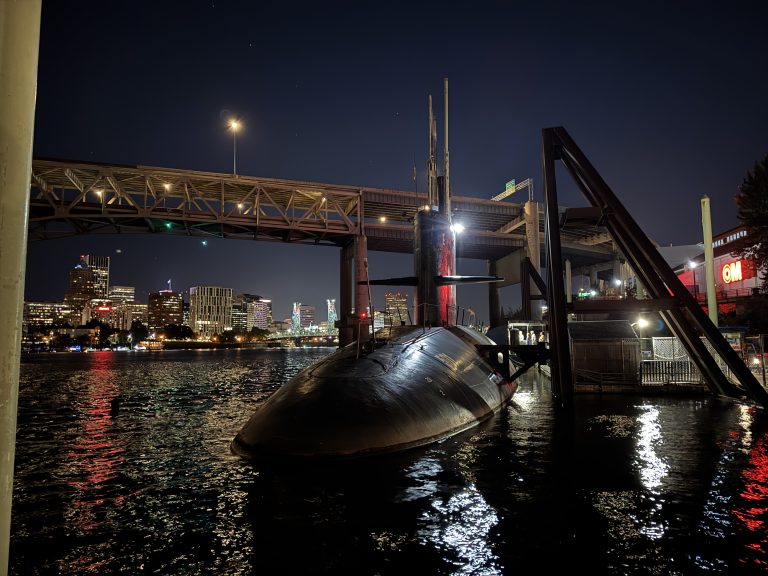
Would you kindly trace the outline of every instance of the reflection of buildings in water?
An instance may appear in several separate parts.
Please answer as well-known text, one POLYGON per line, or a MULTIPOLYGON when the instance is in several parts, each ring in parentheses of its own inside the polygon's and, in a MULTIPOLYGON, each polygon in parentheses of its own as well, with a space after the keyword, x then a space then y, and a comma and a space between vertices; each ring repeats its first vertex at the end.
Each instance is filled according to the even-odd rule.
MULTIPOLYGON (((104 490, 107 484, 117 476, 119 468, 124 461, 124 447, 115 446, 110 432, 114 422, 112 411, 112 400, 118 395, 111 374, 113 369, 114 353, 110 352, 94 353, 90 356, 93 360, 88 373, 86 385, 86 397, 82 399, 84 409, 78 416, 82 424, 82 432, 76 439, 67 455, 68 465, 72 468, 67 471, 68 484, 75 489, 75 496, 70 509, 65 514, 70 525, 82 531, 91 531, 99 528, 98 509, 102 507, 107 499, 104 490)), ((120 506, 123 496, 112 498, 113 505, 120 506)))

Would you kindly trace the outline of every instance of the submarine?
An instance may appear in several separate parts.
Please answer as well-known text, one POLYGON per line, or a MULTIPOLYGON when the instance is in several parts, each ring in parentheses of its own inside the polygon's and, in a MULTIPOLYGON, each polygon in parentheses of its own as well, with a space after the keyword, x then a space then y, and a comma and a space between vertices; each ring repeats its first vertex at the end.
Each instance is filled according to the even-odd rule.
POLYGON ((452 225, 446 166, 443 177, 434 176, 434 123, 430 98, 430 147, 428 201, 414 216, 414 276, 368 281, 370 285, 415 286, 415 325, 389 326, 376 331, 360 330, 356 340, 296 374, 260 405, 230 443, 231 452, 248 460, 257 461, 278 458, 326 460, 366 457, 402 451, 438 442, 467 430, 492 416, 515 395, 518 376, 548 356, 547 344, 511 345, 506 325, 494 332, 507 335, 498 342, 474 329, 456 324, 450 311, 455 309, 455 285, 503 280, 495 276, 456 276, 455 231, 452 225))

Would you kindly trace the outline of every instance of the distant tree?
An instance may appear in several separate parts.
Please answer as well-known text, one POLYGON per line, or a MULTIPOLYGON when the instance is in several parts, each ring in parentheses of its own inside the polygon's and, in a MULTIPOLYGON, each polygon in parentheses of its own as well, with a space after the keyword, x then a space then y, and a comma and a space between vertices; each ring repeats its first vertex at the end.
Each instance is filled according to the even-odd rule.
POLYGON ((163 333, 165 338, 178 340, 191 339, 193 338, 193 334, 192 329, 188 326, 182 325, 170 324, 163 327, 163 333))
MULTIPOLYGON (((737 253, 740 257, 752 259, 756 267, 756 271, 760 277, 768 276, 768 155, 763 159, 755 163, 753 170, 747 174, 736 195, 737 217, 745 228, 750 242, 737 253)), ((763 284, 763 290, 768 292, 768 283, 763 284)))
POLYGON ((141 321, 137 320, 133 320, 129 331, 131 335, 134 345, 146 339, 149 333, 147 328, 141 321))
POLYGON ((261 329, 255 326, 251 328, 250 335, 252 340, 265 340, 270 334, 269 330, 261 329))

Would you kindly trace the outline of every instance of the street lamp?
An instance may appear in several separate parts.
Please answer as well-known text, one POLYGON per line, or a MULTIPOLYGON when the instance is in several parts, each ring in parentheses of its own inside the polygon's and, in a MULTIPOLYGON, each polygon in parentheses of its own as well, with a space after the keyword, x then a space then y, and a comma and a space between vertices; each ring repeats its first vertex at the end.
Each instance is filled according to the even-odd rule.
POLYGON ((696 279, 696 272, 697 262, 689 261, 688 264, 689 269, 692 271, 693 279, 693 294, 696 299, 698 299, 698 285, 696 279))
POLYGON ((233 134, 233 175, 237 175, 236 166, 236 136, 242 124, 236 119, 230 119, 229 123, 229 127, 233 134))

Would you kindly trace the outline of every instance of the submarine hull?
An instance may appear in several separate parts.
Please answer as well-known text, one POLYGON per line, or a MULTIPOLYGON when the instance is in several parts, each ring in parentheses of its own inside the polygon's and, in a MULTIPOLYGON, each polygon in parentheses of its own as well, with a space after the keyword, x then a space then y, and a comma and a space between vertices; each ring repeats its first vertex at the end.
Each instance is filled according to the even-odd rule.
POLYGON ((247 459, 266 457, 345 458, 400 451, 441 440, 474 426, 491 415, 513 396, 517 385, 504 379, 478 352, 477 345, 492 345, 493 341, 478 332, 459 326, 444 328, 399 327, 377 332, 377 342, 370 341, 360 348, 354 343, 337 351, 299 373, 280 388, 257 409, 231 443, 231 451, 247 459))

